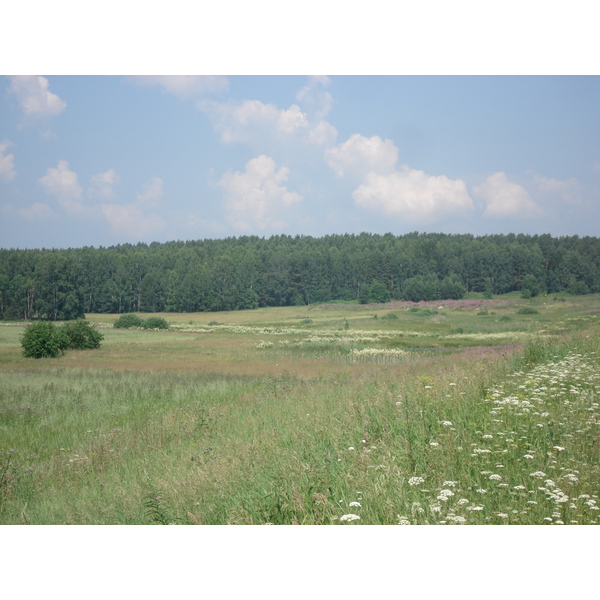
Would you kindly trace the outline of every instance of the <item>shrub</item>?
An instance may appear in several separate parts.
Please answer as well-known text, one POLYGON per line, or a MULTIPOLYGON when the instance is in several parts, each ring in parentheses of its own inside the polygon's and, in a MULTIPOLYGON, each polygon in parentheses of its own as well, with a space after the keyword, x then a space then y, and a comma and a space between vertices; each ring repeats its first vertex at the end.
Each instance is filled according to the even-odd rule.
POLYGON ((138 315, 132 314, 124 314, 115 321, 113 328, 121 328, 142 327, 144 322, 138 315))
POLYGON ((65 339, 65 344, 67 349, 94 349, 99 348, 104 336, 99 332, 88 322, 81 320, 64 324, 59 330, 60 335, 65 339))
POLYGON ((541 314, 537 310, 531 307, 521 307, 517 312, 517 314, 526 315, 541 314))
POLYGON ((150 317, 144 321, 143 320, 142 327, 145 329, 169 329, 169 325, 165 319, 160 317, 150 317))
POLYGON ((386 315, 382 316, 382 319, 385 320, 398 320, 398 316, 394 313, 387 313, 386 315))
POLYGON ((36 358, 55 357, 64 353, 68 343, 66 338, 58 328, 51 322, 40 322, 28 326, 22 335, 21 342, 23 349, 23 355, 26 357, 36 358))

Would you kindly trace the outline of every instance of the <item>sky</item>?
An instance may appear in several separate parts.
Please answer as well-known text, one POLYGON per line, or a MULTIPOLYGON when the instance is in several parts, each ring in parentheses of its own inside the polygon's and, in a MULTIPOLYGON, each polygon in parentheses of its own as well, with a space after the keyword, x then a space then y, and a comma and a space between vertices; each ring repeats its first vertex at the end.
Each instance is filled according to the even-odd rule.
POLYGON ((413 231, 484 234, 517 233, 564 235, 598 235, 600 218, 600 76, 59 76, 27 75, 0 78, 0 247, 74 247, 250 235, 267 236, 280 234, 321 236, 334 233, 391 233, 399 235, 413 231))
MULTIPOLYGON (((502 12, 500 33, 484 32, 491 40, 484 68, 477 61, 455 68, 466 54, 476 59, 469 22, 445 35, 430 56, 425 51, 430 41, 409 35, 407 25, 397 41, 399 51, 414 48, 432 59, 398 67, 385 29, 356 39, 339 32, 329 40, 330 50, 346 57, 336 62, 320 56, 321 36, 308 43, 304 32, 289 33, 293 44, 304 41, 291 63, 272 62, 279 54, 266 42, 273 29, 233 31, 241 36, 234 60, 189 62, 177 54, 168 71, 161 45, 140 64, 120 55, 95 54, 97 30, 90 30, 89 54, 79 63, 68 36, 41 37, 41 23, 32 33, 46 50, 40 53, 15 34, 0 51, 0 248, 108 246, 123 243, 220 238, 245 235, 320 235, 365 232, 400 235, 414 231, 481 235, 505 233, 598 236, 600 219, 600 77, 588 61, 583 69, 565 67, 564 50, 549 36, 536 47, 560 68, 556 75, 545 63, 528 62, 525 52, 498 69, 495 40, 523 28, 522 20, 510 22, 502 12), (371 75, 365 65, 365 46, 388 50, 371 75), (9 44, 20 48, 25 61, 3 62, 9 44), (447 43, 457 36, 466 40, 463 46, 447 43)), ((149 50, 157 46, 150 27, 141 27, 140 40, 149 50)), ((298 25, 323 33, 325 25, 304 14, 298 25)), ((231 40, 213 37, 204 42, 223 55, 231 40)), ((166 39, 175 46, 186 37, 185 30, 166 39)), ((569 23, 569 17, 557 12, 552 23, 569 23)), ((81 42, 68 23, 62 30, 81 42)), ((588 38, 575 34, 571 46, 588 38)), ((359 27, 362 17, 357 14, 351 25, 359 27)))

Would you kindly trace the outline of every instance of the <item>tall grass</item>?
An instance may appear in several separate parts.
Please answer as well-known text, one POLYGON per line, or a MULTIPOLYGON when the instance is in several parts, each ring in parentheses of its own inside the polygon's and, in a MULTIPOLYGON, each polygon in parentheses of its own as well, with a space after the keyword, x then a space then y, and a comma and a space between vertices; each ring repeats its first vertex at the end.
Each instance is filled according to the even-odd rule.
POLYGON ((476 356, 471 352, 435 357, 417 356, 401 364, 373 364, 371 369, 308 378, 284 372, 274 376, 234 376, 188 373, 32 369, 25 373, 0 371, 0 523, 169 524, 464 524, 590 524, 598 522, 599 458, 599 340, 597 327, 558 338, 532 338, 520 353, 511 347, 476 356))

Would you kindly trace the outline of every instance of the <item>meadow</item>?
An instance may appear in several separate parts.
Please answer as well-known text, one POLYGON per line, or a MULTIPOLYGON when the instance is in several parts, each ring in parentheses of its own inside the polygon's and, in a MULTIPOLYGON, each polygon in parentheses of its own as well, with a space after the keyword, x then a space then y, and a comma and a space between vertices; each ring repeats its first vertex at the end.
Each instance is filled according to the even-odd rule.
POLYGON ((70 351, 58 358, 36 360, 21 356, 20 339, 25 323, 0 323, 0 524, 422 524, 598 524, 600 516, 600 295, 571 296, 564 293, 525 300, 515 293, 484 300, 481 294, 469 294, 465 300, 375 305, 344 303, 212 313, 160 313, 171 325, 167 331, 112 328, 119 315, 85 315, 105 336, 100 350, 70 351))

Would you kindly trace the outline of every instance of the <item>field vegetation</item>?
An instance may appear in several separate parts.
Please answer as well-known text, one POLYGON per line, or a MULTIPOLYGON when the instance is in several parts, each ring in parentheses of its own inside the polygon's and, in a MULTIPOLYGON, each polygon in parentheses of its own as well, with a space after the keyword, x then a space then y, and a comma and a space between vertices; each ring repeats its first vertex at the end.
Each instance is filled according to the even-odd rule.
POLYGON ((439 524, 598 524, 600 516, 600 295, 539 295, 527 300, 517 291, 492 298, 470 291, 463 300, 412 303, 396 301, 383 304, 333 303, 220 312, 142 314, 142 323, 156 316, 166 319, 169 329, 115 328, 119 314, 86 314, 86 321, 103 334, 102 346, 37 360, 23 356, 20 345, 27 323, 0 323, 0 524, 439 524))

